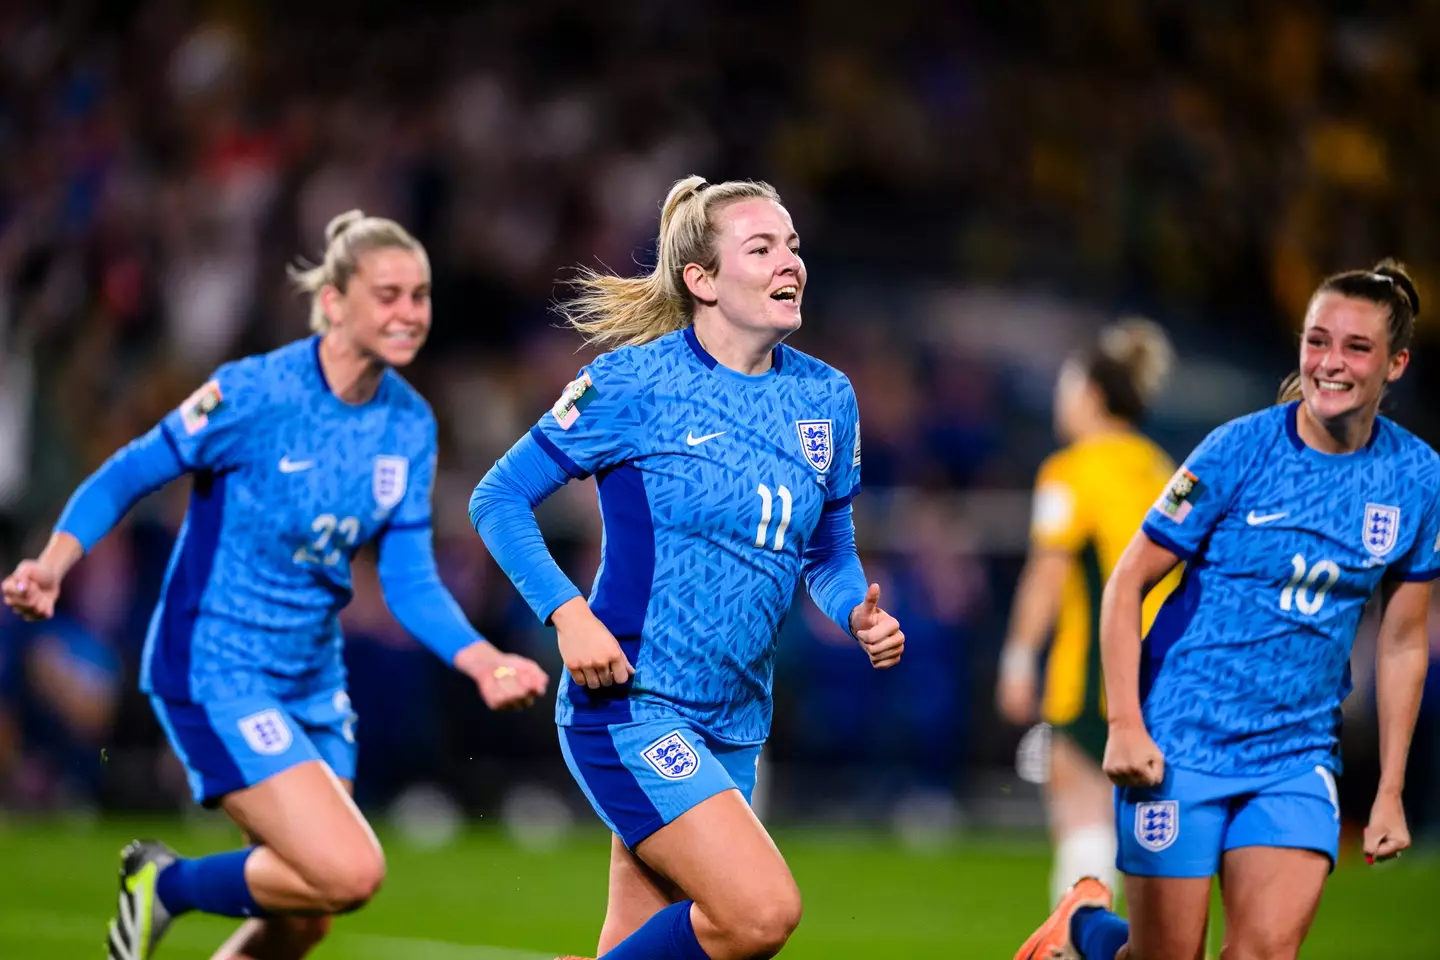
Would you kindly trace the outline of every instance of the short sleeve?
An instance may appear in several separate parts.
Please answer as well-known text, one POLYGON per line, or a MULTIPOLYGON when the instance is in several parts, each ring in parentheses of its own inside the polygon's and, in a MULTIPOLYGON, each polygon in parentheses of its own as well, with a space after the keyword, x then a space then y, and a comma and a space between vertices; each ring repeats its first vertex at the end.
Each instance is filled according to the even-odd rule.
POLYGON ((579 479, 638 456, 646 415, 645 408, 649 390, 636 364, 624 351, 603 355, 581 370, 577 378, 567 385, 551 409, 542 416, 530 432, 542 449, 572 478, 579 479))
POLYGON ((1059 550, 1072 554, 1080 549, 1089 535, 1089 525, 1083 509, 1083 503, 1072 462, 1058 455, 1045 460, 1037 476, 1031 513, 1030 536, 1032 547, 1043 550, 1059 550))
MULTIPOLYGON (((413 456, 408 459, 403 467, 393 463, 393 469, 406 471, 405 489, 400 503, 391 517, 388 525, 390 529, 418 528, 432 525, 432 495, 435 480, 438 448, 436 423, 433 416, 427 414, 423 423, 419 427, 420 441, 413 456)), ((377 463, 377 475, 384 465, 377 463)))
POLYGON ((187 470, 223 470, 237 465, 241 454, 247 417, 263 405, 264 385, 258 374, 259 357, 222 365, 215 374, 161 421, 161 431, 187 470))
POLYGON ((1390 566, 1389 574, 1400 580, 1425 582, 1440 579, 1440 498, 1431 493, 1427 507, 1422 515, 1421 524, 1415 541, 1407 553, 1390 566))
POLYGON ((850 503, 858 493, 861 485, 861 447, 858 403, 852 386, 847 378, 842 378, 843 388, 840 392, 833 429, 835 434, 832 464, 828 472, 826 487, 827 493, 826 510, 839 509, 850 503))
POLYGON ((1172 477, 1144 520, 1143 529, 1149 539, 1187 560, 1198 551, 1233 502, 1241 480, 1235 464, 1248 461, 1240 447, 1243 441, 1235 421, 1213 430, 1195 449, 1172 477))

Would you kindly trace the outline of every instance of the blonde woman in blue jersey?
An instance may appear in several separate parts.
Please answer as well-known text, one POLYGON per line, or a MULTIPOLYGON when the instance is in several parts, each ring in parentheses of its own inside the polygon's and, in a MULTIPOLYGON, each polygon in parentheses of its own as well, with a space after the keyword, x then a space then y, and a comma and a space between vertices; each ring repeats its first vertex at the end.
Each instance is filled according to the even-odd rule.
POLYGON ((855 395, 845 375, 781 342, 800 325, 806 273, 792 221, 771 186, 750 182, 709 183, 695 176, 676 183, 662 206, 657 265, 649 275, 629 279, 586 272, 566 310, 571 323, 592 342, 616 348, 587 366, 548 412, 480 482, 471 503, 471 517, 492 553, 540 618, 555 625, 569 679, 556 698, 561 749, 577 782, 613 834, 609 899, 598 952, 611 960, 764 958, 778 953, 800 921, 801 897, 785 861, 749 806, 759 754, 770 726, 772 677, 777 634, 802 575, 816 604, 882 669, 899 662, 905 640, 896 621, 879 607, 879 586, 866 584, 855 548, 850 502, 859 487, 860 446, 855 395), (602 563, 588 602, 561 572, 545 547, 532 510, 571 479, 596 476, 604 530, 602 563))
POLYGON ((1287 960, 1298 955, 1339 852, 1340 814, 1338 794, 1340 706, 1350 689, 1349 663, 1356 629, 1372 594, 1383 600, 1375 669, 1382 773, 1363 839, 1367 860, 1391 859, 1411 844, 1400 794, 1429 657, 1427 622, 1432 582, 1440 576, 1440 457, 1426 444, 1377 412, 1386 387, 1404 374, 1420 298, 1402 267, 1388 260, 1371 269, 1338 274, 1321 283, 1305 316, 1299 367, 1278 405, 1216 429, 1185 461, 1123 555, 1104 592, 1101 637, 1109 729, 1103 769, 1119 788, 1115 806, 1130 923, 1111 913, 1109 888, 1091 877, 1077 883, 1016 959, 1063 957, 1090 960, 1188 960, 1202 955, 1213 877, 1220 875, 1225 914, 1224 960, 1287 960), (1185 573, 1141 643, 1141 601, 1145 592, 1184 559, 1185 573))
POLYGON ((357 909, 378 890, 386 869, 377 839, 349 796, 355 765, 354 717, 346 694, 338 615, 351 594, 350 559, 365 542, 379 547, 379 574, 389 608, 410 633, 473 680, 492 709, 525 706, 544 692, 548 678, 533 662, 498 651, 475 631, 438 578, 431 542, 430 494, 435 470, 436 426, 428 405, 394 369, 412 362, 431 326, 430 271, 424 249, 399 224, 353 211, 330 222, 323 264, 295 275, 312 302, 313 337, 227 365, 154 429, 116 453, 74 493, 40 557, 22 562, 3 584, 4 601, 29 619, 49 618, 67 571, 143 496, 188 472, 195 485, 146 642, 140 682, 187 773, 196 802, 224 809, 253 845, 230 853, 186 860, 156 841, 137 841, 123 852, 118 914, 108 930, 110 960, 149 959, 171 920, 189 910, 250 919, 215 957, 290 960, 304 956, 328 931, 330 915, 357 909))

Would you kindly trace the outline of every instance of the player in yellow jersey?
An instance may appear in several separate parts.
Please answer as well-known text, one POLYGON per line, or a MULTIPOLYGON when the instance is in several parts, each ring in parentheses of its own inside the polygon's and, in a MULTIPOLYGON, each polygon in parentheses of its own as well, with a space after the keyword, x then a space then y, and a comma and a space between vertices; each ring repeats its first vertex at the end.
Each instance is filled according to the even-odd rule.
MULTIPOLYGON (((1014 724, 1049 724, 1049 760, 1045 799, 1055 854, 1051 880, 1051 904, 1084 875, 1114 883, 1116 848, 1112 785, 1101 769, 1107 731, 1098 646, 1101 593, 1111 570, 1176 468, 1167 455, 1137 429, 1168 371, 1173 352, 1161 328, 1146 320, 1131 319, 1104 328, 1095 345, 1065 361, 1055 389, 1055 430, 1066 446, 1049 457, 1040 468, 1035 489, 1030 552, 1019 583, 999 674, 997 700, 1001 716, 1014 724), (1037 659, 1053 630, 1042 697, 1037 709, 1037 659)), ((1173 576, 1154 589, 1145 604, 1146 628, 1177 578, 1173 576)))

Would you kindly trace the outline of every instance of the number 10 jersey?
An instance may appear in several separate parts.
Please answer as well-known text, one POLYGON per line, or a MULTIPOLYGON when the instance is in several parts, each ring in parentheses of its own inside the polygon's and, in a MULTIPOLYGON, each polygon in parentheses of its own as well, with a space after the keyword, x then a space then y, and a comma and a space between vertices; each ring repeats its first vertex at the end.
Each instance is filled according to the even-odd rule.
POLYGON ((1440 577, 1440 461, 1431 447, 1385 417, 1377 418, 1368 446, 1348 455, 1327 455, 1304 444, 1296 428, 1297 402, 1236 419, 1211 432, 1179 470, 1143 523, 1146 536, 1188 561, 1183 580, 1160 611, 1142 647, 1141 684, 1146 725, 1170 765, 1225 777, 1261 775, 1319 764, 1339 773, 1340 705, 1351 689, 1349 659, 1365 605, 1384 580, 1429 580, 1440 577))

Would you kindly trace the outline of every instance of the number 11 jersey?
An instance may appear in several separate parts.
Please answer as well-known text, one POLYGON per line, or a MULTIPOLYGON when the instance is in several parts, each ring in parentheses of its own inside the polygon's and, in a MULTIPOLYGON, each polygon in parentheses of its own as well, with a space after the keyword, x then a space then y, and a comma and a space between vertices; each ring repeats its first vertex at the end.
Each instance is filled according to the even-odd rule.
POLYGON ((1351 687, 1349 659, 1364 606, 1384 580, 1429 580, 1440 577, 1440 457, 1426 444, 1387 418, 1377 417, 1369 444, 1352 454, 1329 455, 1305 445, 1296 429, 1297 402, 1236 419, 1212 432, 1182 466, 1143 523, 1146 535, 1188 561, 1182 583, 1162 608, 1143 645, 1140 679, 1146 725, 1170 765, 1222 776, 1262 775, 1319 764, 1339 773, 1340 708, 1351 687))
POLYGON ((680 714, 730 742, 759 743, 769 734, 775 640, 800 578, 807 545, 824 512, 845 508, 859 489, 860 458, 856 400, 845 375, 800 351, 778 345, 770 371, 750 377, 719 365, 689 328, 640 346, 626 347, 601 356, 583 370, 530 433, 570 477, 596 476, 604 534, 602 558, 590 598, 592 610, 617 638, 637 671, 633 685, 591 691, 568 680, 560 691, 556 721, 562 725, 623 722, 680 714))

